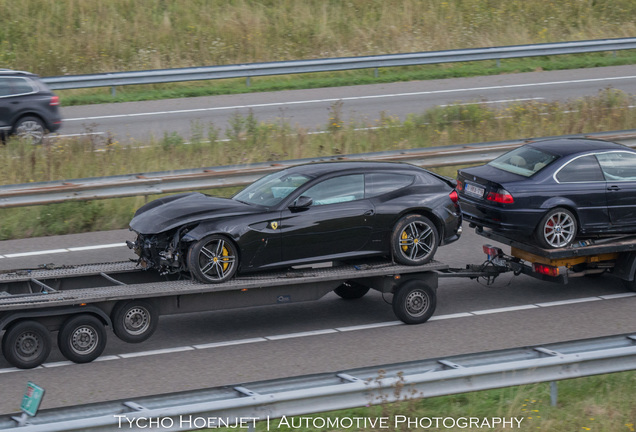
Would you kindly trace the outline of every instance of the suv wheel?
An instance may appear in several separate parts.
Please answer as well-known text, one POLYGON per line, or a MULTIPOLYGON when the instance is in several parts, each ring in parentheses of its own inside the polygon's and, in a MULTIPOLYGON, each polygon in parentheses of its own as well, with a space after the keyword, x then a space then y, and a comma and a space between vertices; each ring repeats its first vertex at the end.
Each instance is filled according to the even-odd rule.
POLYGON ((46 131, 43 122, 39 118, 31 116, 27 116, 20 119, 16 124, 14 128, 14 134, 20 138, 28 141, 33 144, 38 144, 42 142, 44 135, 46 131))

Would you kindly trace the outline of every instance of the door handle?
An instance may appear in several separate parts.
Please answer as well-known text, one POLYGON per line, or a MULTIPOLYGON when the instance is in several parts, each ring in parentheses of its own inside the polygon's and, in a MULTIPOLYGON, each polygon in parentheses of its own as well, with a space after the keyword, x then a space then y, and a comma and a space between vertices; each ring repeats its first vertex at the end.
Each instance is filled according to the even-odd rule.
POLYGON ((609 191, 619 191, 620 189, 620 187, 616 185, 610 185, 612 186, 608 186, 607 189, 609 191))
POLYGON ((368 210, 364 213, 364 216, 371 216, 375 214, 375 211, 372 209, 368 210))

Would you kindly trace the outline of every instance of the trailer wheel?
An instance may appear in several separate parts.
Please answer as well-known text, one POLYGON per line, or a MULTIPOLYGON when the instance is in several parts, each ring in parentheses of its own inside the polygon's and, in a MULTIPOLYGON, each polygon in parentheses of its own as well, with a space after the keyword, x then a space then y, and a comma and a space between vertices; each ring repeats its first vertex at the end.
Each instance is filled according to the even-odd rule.
POLYGON ((111 314, 111 318, 115 335, 120 339, 129 343, 138 343, 146 340, 156 331, 158 324, 158 314, 154 306, 148 302, 141 300, 131 300, 133 301, 120 302, 116 305, 111 314))
POLYGON ((220 235, 210 235, 196 242, 188 249, 187 260, 188 267, 192 275, 199 281, 205 283, 219 283, 224 282, 232 278, 238 267, 238 259, 237 250, 233 243, 225 237, 220 235))
POLYGON ((337 287, 334 291, 340 297, 347 300, 358 299, 364 296, 368 292, 370 288, 356 282, 351 281, 347 281, 337 287))
POLYGON ((438 231, 434 223, 426 217, 416 214, 412 214, 403 217, 397 222, 392 233, 391 242, 392 253, 395 260, 401 264, 408 265, 422 265, 430 261, 433 257, 437 249, 439 242, 439 236, 438 231))
POLYGON ((4 356, 9 363, 14 366, 21 369, 29 369, 34 368, 42 364, 47 358, 51 350, 51 338, 50 333, 44 325, 36 321, 30 320, 18 322, 12 325, 5 334, 2 343, 2 349, 4 356))
POLYGON ((636 291, 636 279, 631 281, 627 280, 622 280, 623 284, 627 289, 632 291, 636 291))
POLYGON ((398 287, 394 295, 392 304, 395 315, 402 321, 407 324, 418 324, 426 322, 434 313, 436 306, 436 295, 435 290, 420 280, 408 280, 398 287))
POLYGON ((107 338, 106 330, 101 320, 94 316, 86 314, 71 316, 62 326, 58 334, 58 346, 60 351, 67 359, 76 363, 87 363, 92 361, 99 357, 105 349, 107 338))

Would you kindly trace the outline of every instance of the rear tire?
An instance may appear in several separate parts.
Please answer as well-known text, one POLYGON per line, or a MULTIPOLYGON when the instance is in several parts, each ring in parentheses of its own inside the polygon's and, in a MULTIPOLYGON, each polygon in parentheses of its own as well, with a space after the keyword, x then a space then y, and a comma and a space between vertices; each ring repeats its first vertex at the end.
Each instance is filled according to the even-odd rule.
POLYGON ((405 282, 396 289, 393 299, 392 305, 395 315, 402 321, 407 324, 418 324, 426 322, 433 314, 436 308, 436 291, 421 281, 413 279, 405 282))
POLYGON ((391 238, 391 246, 393 257, 398 263, 411 266, 418 265, 422 265, 432 260, 436 252, 439 242, 439 235, 435 225, 431 220, 421 215, 415 214, 411 214, 403 217, 398 221, 393 230, 391 238))
POLYGON ((19 119, 14 128, 13 133, 21 139, 27 140, 30 144, 40 144, 42 141, 46 132, 46 129, 43 122, 39 118, 32 116, 27 116, 19 119))
POLYGON ((535 234, 536 239, 540 246, 547 249, 561 248, 566 247, 572 243, 576 237, 578 229, 577 220, 572 212, 564 208, 557 207, 549 211, 544 215, 536 229, 535 234))
POLYGON ((15 323, 9 327, 4 336, 2 342, 2 349, 5 359, 12 365, 21 369, 30 369, 39 366, 46 361, 51 350, 52 343, 50 333, 44 325, 36 321, 30 320, 15 323))
POLYGON ((87 363, 92 361, 99 357, 103 352, 106 346, 107 334, 103 322, 93 315, 82 314, 70 317, 62 326, 58 334, 58 346, 61 353, 69 360, 76 363, 87 363))

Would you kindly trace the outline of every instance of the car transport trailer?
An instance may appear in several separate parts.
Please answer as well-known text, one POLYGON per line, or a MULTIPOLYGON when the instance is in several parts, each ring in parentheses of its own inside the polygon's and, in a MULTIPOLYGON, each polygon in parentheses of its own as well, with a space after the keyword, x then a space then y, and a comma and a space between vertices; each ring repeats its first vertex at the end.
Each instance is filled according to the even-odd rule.
POLYGON ((157 272, 142 270, 132 262, 54 267, 5 271, 0 274, 0 331, 5 331, 2 340, 2 353, 9 363, 17 368, 32 368, 41 365, 50 354, 52 333, 57 332, 58 347, 65 358, 77 363, 89 362, 100 356, 106 345, 108 326, 123 341, 131 343, 141 342, 149 338, 157 328, 159 316, 166 315, 300 302, 316 300, 333 291, 344 299, 358 299, 372 289, 392 296, 391 304, 395 315, 406 324, 425 323, 433 314, 436 307, 436 292, 439 278, 458 277, 485 280, 489 285, 502 273, 525 274, 543 280, 566 283, 571 276, 608 273, 623 280, 629 289, 635 290, 636 252, 636 236, 599 240, 564 249, 544 250, 525 243, 511 240, 492 232, 477 230, 481 235, 511 246, 511 255, 504 254, 501 248, 484 244, 483 249, 487 256, 483 264, 470 264, 463 268, 452 268, 435 260, 421 266, 399 265, 387 260, 366 260, 357 264, 335 265, 330 267, 293 269, 288 271, 254 273, 237 277, 220 284, 204 284, 179 275, 161 275, 157 272))
POLYGON ((393 294, 392 306, 397 317, 407 324, 423 323, 433 314, 436 305, 437 271, 445 269, 447 265, 434 261, 421 266, 405 266, 386 261, 367 261, 363 263, 320 268, 293 269, 289 271, 256 273, 238 277, 221 284, 205 284, 184 278, 161 276, 158 272, 142 270, 132 262, 8 271, 0 273, 0 331, 5 330, 2 340, 2 353, 9 363, 17 368, 33 368, 43 363, 50 353, 52 332, 57 331, 58 347, 66 359, 79 363, 89 362, 99 357, 105 348, 107 336, 106 327, 111 327, 118 338, 131 343, 144 341, 154 333, 160 315, 165 315, 317 300, 332 291, 345 299, 360 298, 372 288, 384 293, 393 294))

